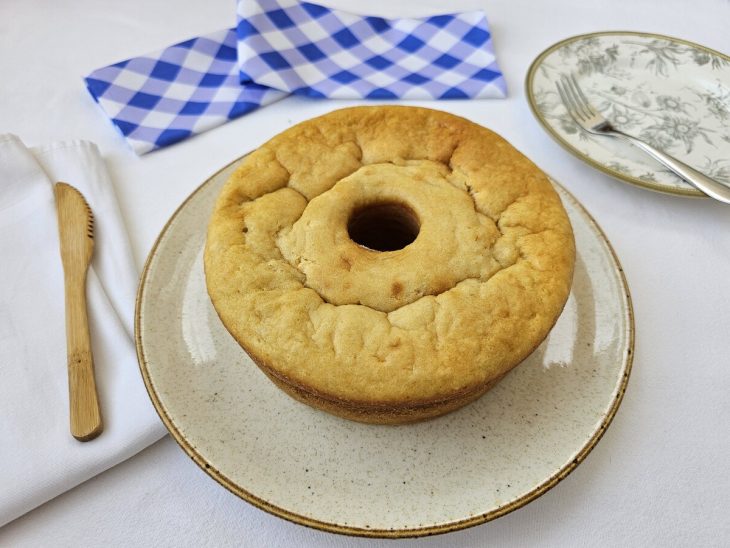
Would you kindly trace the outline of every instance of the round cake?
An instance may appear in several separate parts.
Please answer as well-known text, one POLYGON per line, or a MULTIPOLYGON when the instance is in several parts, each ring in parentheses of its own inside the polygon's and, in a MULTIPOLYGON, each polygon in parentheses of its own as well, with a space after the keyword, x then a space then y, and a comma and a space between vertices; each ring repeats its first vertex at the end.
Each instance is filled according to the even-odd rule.
POLYGON ((529 160, 497 134, 468 120, 440 111, 413 107, 377 106, 342 109, 299 124, 279 134, 244 159, 222 189, 209 224, 204 260, 207 288, 213 304, 227 330, 272 381, 295 399, 340 416, 362 422, 396 424, 434 417, 456 409, 480 397, 542 342, 559 316, 570 292, 575 252, 572 230, 564 209, 548 178, 529 160))

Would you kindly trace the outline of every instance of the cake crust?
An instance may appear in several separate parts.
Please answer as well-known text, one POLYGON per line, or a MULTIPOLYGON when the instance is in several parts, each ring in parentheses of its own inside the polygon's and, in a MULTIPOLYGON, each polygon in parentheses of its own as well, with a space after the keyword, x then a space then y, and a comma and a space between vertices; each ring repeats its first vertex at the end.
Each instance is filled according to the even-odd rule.
POLYGON ((529 160, 492 131, 446 112, 410 107, 382 106, 343 109, 302 123, 278 135, 248 156, 223 187, 209 224, 204 260, 208 293, 226 329, 280 388, 301 401, 354 420, 387 423, 409 422, 445 413, 477 398, 534 350, 556 322, 570 291, 575 252, 572 231, 565 210, 547 177, 529 160), (418 217, 418 235, 412 243, 395 251, 376 251, 355 243, 348 233, 348 221, 356 211, 378 204, 402 204, 418 217))

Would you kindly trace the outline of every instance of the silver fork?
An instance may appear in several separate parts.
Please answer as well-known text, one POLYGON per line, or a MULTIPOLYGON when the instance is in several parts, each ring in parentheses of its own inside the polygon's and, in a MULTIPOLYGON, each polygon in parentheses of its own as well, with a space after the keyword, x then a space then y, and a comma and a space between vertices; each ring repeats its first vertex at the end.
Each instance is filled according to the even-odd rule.
POLYGON ((577 81, 573 75, 567 76, 562 74, 561 81, 556 83, 559 95, 569 114, 579 126, 589 133, 614 137, 625 140, 648 154, 661 163, 677 175, 707 195, 726 204, 730 204, 730 187, 710 178, 681 161, 655 148, 642 140, 627 134, 617 129, 594 108, 586 98, 577 81))

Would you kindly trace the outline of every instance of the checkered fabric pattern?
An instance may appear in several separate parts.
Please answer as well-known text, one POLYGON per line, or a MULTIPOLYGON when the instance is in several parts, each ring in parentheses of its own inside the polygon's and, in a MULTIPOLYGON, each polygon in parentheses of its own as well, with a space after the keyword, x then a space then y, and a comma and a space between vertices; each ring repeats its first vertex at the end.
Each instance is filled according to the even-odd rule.
POLYGON ((252 82, 240 82, 236 52, 236 34, 233 28, 192 39, 143 56, 137 57, 96 70, 84 79, 88 90, 139 155, 180 141, 194 134, 203 132, 272 102, 286 97, 288 93, 252 82))
POLYGON ((166 146, 212 128, 293 93, 314 97, 383 99, 438 99, 504 97, 506 93, 505 81, 497 65, 485 16, 477 11, 415 19, 386 19, 356 15, 295 0, 238 0, 238 27, 188 40, 152 53, 96 70, 84 79, 88 90, 138 154, 166 146))
POLYGON ((480 11, 415 19, 388 19, 356 15, 297 0, 238 0, 238 51, 242 81, 252 80, 274 88, 308 96, 346 99, 363 98, 392 99, 435 99, 504 97, 506 93, 505 81, 497 65, 485 14, 480 11))

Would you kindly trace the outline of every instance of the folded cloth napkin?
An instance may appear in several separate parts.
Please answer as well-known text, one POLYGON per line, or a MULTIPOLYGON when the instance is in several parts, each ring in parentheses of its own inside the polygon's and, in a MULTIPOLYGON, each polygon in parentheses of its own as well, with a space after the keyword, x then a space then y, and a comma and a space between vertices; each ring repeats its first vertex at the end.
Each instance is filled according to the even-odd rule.
POLYGON ((497 64, 485 15, 480 11, 413 19, 389 19, 356 15, 297 0, 238 0, 238 27, 188 40, 161 50, 93 71, 85 80, 88 90, 138 154, 168 145, 221 124, 293 93, 312 97, 386 99, 428 99, 501 98, 506 96, 506 84, 497 64))
POLYGON ((160 438, 165 431, 148 398, 137 365, 133 337, 133 314, 137 275, 111 182, 96 145, 78 140, 29 149, 14 135, 0 135, 0 340, 0 445, 0 526, 121 461, 160 438), (82 191, 95 216, 95 251, 87 282, 87 291, 93 352, 104 427, 101 437, 83 444, 70 435, 66 354, 64 288, 53 187, 55 181, 65 181, 82 191))

